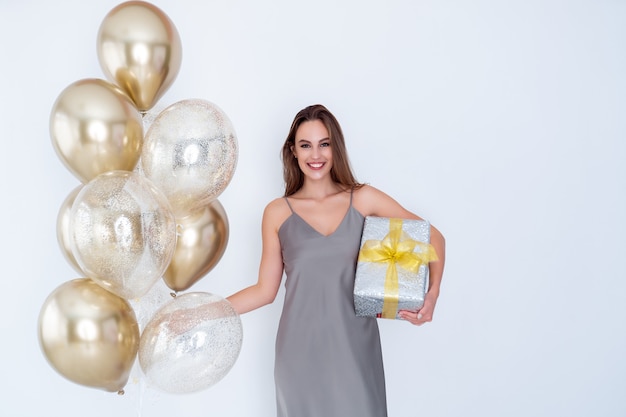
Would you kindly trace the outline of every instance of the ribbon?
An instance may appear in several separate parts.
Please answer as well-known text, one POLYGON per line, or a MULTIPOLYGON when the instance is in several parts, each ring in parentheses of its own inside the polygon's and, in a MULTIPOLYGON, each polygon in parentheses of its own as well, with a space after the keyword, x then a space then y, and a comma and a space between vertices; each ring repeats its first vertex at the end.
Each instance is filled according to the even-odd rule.
POLYGON ((402 230, 403 219, 389 218, 389 233, 381 240, 366 240, 359 252, 358 261, 363 262, 387 263, 387 267, 384 286, 383 310, 381 316, 385 318, 395 318, 397 313, 399 298, 399 290, 397 266, 417 275, 421 265, 438 259, 436 252, 431 244, 414 240, 402 230), (420 248, 418 252, 414 252, 416 248, 420 248))

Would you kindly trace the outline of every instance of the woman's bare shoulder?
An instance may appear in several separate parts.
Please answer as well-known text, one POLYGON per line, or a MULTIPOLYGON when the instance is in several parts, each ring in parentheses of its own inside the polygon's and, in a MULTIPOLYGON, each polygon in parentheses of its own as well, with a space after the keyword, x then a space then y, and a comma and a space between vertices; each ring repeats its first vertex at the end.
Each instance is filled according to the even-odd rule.
POLYGON ((371 185, 367 184, 363 184, 362 186, 354 190, 354 197, 357 198, 369 198, 374 197, 378 195, 384 195, 384 193, 378 189, 371 185))
POLYGON ((376 210, 376 202, 383 198, 388 198, 388 196, 378 189, 365 183, 364 185, 353 191, 353 204, 355 208, 365 216, 373 214, 376 210))
POLYGON ((291 215, 291 210, 285 198, 283 197, 278 197, 269 202, 266 206, 264 210, 263 218, 263 222, 270 226, 276 230, 280 227, 285 220, 291 215))
POLYGON ((418 218, 416 215, 406 210, 393 198, 384 192, 370 185, 365 185, 354 192, 354 206, 362 215, 367 216, 393 217, 406 218, 418 218))

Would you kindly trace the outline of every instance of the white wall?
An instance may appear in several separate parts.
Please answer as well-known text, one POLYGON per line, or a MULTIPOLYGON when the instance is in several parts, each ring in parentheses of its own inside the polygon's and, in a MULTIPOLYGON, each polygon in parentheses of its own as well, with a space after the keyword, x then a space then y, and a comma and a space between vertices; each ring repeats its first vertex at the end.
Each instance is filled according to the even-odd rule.
MULTIPOLYGON (((240 152, 236 175, 220 199, 229 216, 231 235, 227 252, 215 269, 192 289, 227 295, 255 281, 260 251, 260 222, 263 206, 283 191, 278 151, 296 112, 307 104, 325 103, 342 123, 357 177, 387 192, 411 210, 431 220, 447 236, 448 256, 443 288, 434 322, 419 329, 400 322, 381 320, 390 416, 626 416, 626 275, 624 271, 626 224, 626 2, 611 0, 454 1, 440 0, 341 1, 162 0, 154 1, 178 26, 184 49, 181 73, 159 104, 164 106, 186 98, 202 98, 218 104, 230 117, 238 133, 240 152)), ((208 416, 271 416, 275 414, 273 383, 273 343, 282 301, 243 316, 244 342, 240 357, 231 372, 214 387, 196 394, 174 395, 156 392, 135 371, 123 397, 78 385, 63 378, 50 367, 37 344, 37 318, 43 301, 57 286, 77 276, 64 259, 56 241, 56 216, 62 201, 78 183, 54 154, 48 129, 49 114, 56 97, 68 84, 83 78, 103 78, 96 55, 96 32, 105 15, 120 1, 1 1, 0 5, 2 166, 0 176, 3 224, 0 383, 0 414, 8 416, 208 416)))

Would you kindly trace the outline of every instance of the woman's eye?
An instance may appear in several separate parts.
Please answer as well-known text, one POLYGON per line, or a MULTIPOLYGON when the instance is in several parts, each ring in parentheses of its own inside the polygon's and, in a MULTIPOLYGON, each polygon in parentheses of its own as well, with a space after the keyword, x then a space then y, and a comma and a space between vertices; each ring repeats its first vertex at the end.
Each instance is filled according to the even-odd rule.
POLYGON ((300 147, 303 148, 307 148, 311 146, 308 144, 301 144, 300 147))
POLYGON ((322 147, 329 147, 330 145, 330 143, 326 142, 319 145, 322 147))

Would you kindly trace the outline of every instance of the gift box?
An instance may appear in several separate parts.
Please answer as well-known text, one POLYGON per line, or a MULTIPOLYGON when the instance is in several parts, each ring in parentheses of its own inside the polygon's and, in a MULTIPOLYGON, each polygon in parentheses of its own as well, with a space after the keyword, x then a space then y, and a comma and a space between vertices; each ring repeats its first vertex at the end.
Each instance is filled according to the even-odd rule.
POLYGON ((434 249, 430 243, 430 225, 428 221, 367 216, 365 220, 356 271, 354 294, 355 313, 359 316, 367 316, 394 319, 399 318, 397 314, 399 310, 419 310, 423 305, 426 291, 428 287, 429 271, 428 263, 437 259, 434 249))

